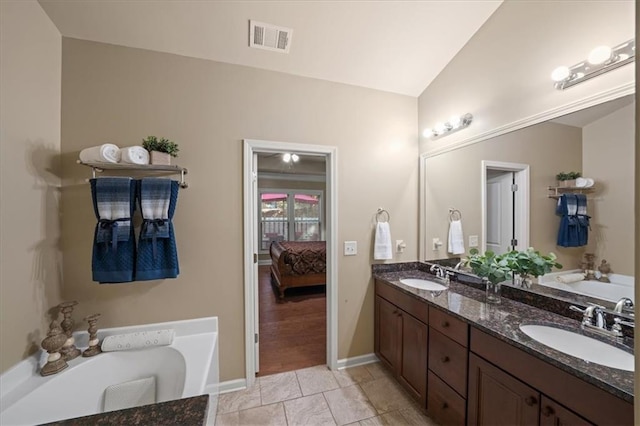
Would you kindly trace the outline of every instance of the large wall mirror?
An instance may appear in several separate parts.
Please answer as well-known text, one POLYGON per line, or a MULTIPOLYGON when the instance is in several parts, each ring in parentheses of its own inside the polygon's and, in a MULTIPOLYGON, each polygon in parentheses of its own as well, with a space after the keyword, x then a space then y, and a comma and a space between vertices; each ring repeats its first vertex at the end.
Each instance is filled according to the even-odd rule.
POLYGON ((635 108, 634 95, 627 95, 592 107, 453 150, 421 158, 423 171, 421 213, 423 224, 422 261, 461 256, 448 253, 447 240, 451 208, 461 212, 466 254, 476 238, 478 249, 505 250, 514 245, 520 250, 531 246, 543 252, 555 252, 566 270, 579 269, 584 253, 595 253, 597 263, 606 258, 614 273, 630 276, 634 275, 634 196, 635 108), (591 228, 586 246, 567 248, 556 245, 560 221, 556 213, 557 198, 553 198, 557 173, 577 171, 594 181, 593 187, 586 192, 591 228), (508 194, 515 182, 519 193, 515 198, 508 194))

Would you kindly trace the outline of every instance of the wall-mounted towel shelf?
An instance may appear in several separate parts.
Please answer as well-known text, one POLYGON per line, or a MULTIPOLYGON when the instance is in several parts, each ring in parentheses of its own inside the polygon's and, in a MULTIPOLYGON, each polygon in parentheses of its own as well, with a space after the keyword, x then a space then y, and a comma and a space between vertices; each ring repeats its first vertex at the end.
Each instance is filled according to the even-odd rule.
POLYGON ((550 186, 547 188, 550 193, 546 196, 549 198, 557 199, 563 194, 569 193, 574 194, 587 194, 591 193, 594 189, 594 187, 566 187, 550 186))
POLYGON ((117 163, 100 163, 84 162, 77 160, 78 164, 92 168, 92 177, 96 179, 96 172, 100 173, 106 170, 131 171, 135 171, 143 173, 166 174, 180 174, 181 178, 180 183, 180 188, 188 188, 188 184, 185 179, 185 175, 187 174, 188 170, 177 165, 140 165, 117 163))

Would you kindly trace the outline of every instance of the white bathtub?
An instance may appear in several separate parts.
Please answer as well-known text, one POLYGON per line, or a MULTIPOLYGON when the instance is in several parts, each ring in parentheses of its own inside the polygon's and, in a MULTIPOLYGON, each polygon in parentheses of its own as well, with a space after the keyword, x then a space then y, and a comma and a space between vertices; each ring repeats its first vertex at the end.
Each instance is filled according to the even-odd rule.
MULTIPOLYGON (((4 426, 37 424, 95 414, 103 412, 104 390, 109 386, 150 377, 156 377, 156 402, 161 402, 205 394, 213 394, 210 405, 216 406, 218 376, 217 317, 107 329, 97 332, 101 341, 106 336, 143 331, 173 329, 175 334, 172 345, 135 350, 103 353, 89 358, 79 357, 69 362, 69 367, 57 374, 46 377, 39 376, 40 359, 44 357, 42 352, 21 362, 0 376, 0 424, 4 426)), ((88 335, 84 332, 75 334, 77 347, 87 347, 88 335)))
MULTIPOLYGON (((626 297, 634 301, 634 279, 633 277, 616 274, 611 274, 609 277, 612 283, 605 283, 598 281, 581 281, 573 283, 562 283, 556 280, 556 276, 561 275, 560 273, 546 274, 539 280, 539 284, 550 287, 574 293, 594 297, 603 300, 611 301, 615 303, 622 298, 626 297)), ((579 272, 578 270, 561 273, 563 274, 579 272)))

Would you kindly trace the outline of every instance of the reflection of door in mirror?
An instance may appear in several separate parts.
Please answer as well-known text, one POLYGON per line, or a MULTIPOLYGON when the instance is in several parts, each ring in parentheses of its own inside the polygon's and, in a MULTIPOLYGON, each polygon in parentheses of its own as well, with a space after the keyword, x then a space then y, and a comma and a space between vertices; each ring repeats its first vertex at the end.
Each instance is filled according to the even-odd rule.
POLYGON ((515 238, 514 231, 514 222, 515 200, 514 193, 512 190, 514 183, 514 173, 509 171, 492 170, 490 168, 487 172, 486 197, 487 212, 486 219, 486 248, 497 254, 502 254, 511 250, 512 246, 512 242, 515 238))

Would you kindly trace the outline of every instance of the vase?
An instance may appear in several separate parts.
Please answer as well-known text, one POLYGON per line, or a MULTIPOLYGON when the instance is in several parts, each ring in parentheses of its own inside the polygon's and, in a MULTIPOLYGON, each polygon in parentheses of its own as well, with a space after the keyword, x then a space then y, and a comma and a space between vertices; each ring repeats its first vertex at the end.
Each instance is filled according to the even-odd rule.
POLYGON ((576 185, 576 179, 574 179, 570 180, 558 181, 558 187, 575 187, 576 185))
POLYGON ((513 283, 515 287, 518 287, 526 289, 530 289, 532 286, 532 279, 530 276, 526 275, 523 276, 519 275, 514 275, 513 279, 513 283))
POLYGON ((151 151, 151 164, 154 165, 171 165, 171 158, 170 154, 162 152, 156 151, 151 151))
POLYGON ((485 279, 486 291, 486 302, 489 303, 499 304, 501 301, 501 283, 494 283, 490 281, 485 279))

